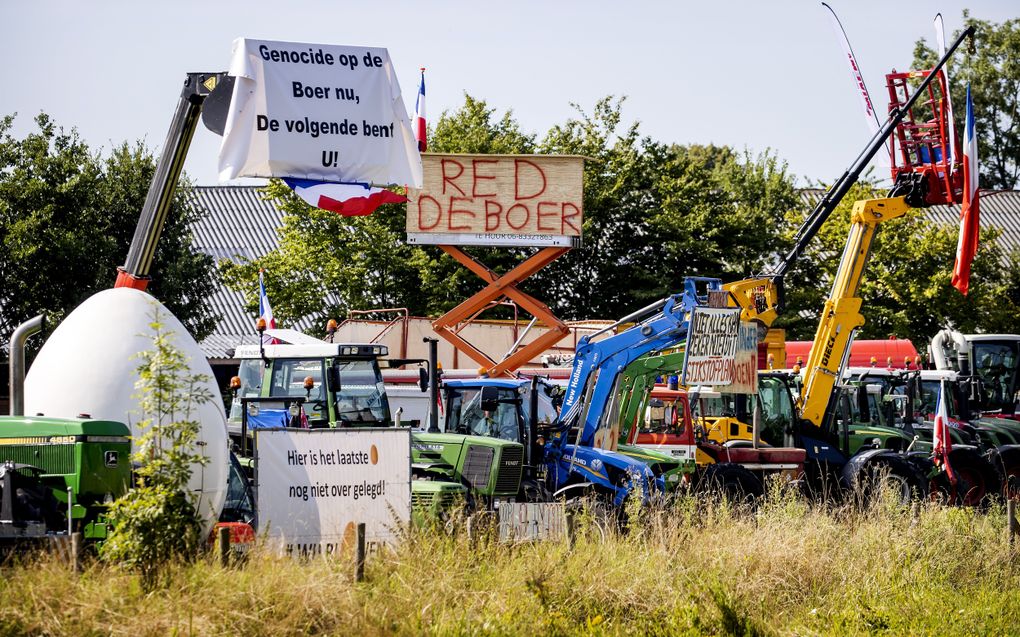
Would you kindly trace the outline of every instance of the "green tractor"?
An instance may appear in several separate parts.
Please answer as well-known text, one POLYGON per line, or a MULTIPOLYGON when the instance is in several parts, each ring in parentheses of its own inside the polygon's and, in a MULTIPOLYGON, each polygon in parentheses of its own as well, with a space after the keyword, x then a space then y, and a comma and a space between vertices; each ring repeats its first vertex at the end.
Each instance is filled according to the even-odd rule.
MULTIPOLYGON (((374 344, 335 344, 291 333, 296 342, 238 347, 234 355, 241 359, 238 376, 233 382, 235 392, 227 430, 244 455, 249 450, 252 430, 261 427, 295 426, 317 428, 394 426, 394 421, 380 370, 380 360, 388 355, 388 347, 374 344)), ((499 499, 516 496, 521 476, 521 462, 524 452, 522 444, 489 438, 441 433, 436 429, 430 432, 412 431, 412 519, 418 522, 446 517, 450 510, 466 504, 469 508, 493 506, 499 499)), ((392 367, 421 361, 389 360, 392 367)), ((423 391, 429 375, 423 373, 421 386, 423 391)))
POLYGON ((125 493, 131 484, 130 431, 125 423, 91 419, 85 413, 73 419, 24 416, 24 345, 28 338, 42 329, 43 317, 37 316, 15 330, 10 343, 10 380, 11 416, 0 416, 0 541, 40 540, 78 532, 87 540, 101 540, 108 534, 104 515, 106 504, 125 493))

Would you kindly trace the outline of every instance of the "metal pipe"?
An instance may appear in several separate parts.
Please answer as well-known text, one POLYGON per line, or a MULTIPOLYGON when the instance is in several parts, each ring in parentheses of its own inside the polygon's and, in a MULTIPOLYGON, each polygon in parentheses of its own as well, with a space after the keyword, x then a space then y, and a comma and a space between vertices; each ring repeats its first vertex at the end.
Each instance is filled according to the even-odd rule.
POLYGON ((510 348, 499 361, 501 363, 511 356, 516 350, 524 338, 525 338, 537 321, 537 317, 533 317, 524 331, 519 336, 510 348))
POLYGON ((429 411, 429 433, 439 433, 438 418, 439 385, 438 370, 438 339, 425 337, 423 341, 429 343, 429 359, 430 387, 429 398, 430 402, 429 411))
POLYGON ((660 309, 668 302, 670 297, 658 301, 634 312, 603 328, 587 336, 589 341, 596 336, 616 328, 618 326, 656 310, 660 309))
POLYGON ((73 533, 73 513, 74 491, 73 487, 68 486, 67 491, 68 500, 67 513, 67 532, 69 536, 73 533))
POLYGON ((25 362, 24 348, 28 338, 42 330, 45 325, 45 316, 40 314, 19 325, 11 335, 9 350, 10 355, 9 368, 10 410, 10 416, 24 416, 24 396, 25 362))

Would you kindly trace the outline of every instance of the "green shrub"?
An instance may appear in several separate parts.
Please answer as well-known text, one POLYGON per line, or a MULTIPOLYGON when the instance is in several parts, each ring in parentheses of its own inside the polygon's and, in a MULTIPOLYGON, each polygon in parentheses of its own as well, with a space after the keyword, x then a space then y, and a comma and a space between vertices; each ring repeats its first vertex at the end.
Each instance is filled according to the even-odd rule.
POLYGON ((166 331, 157 310, 150 325, 153 332, 153 348, 139 353, 138 380, 135 384, 142 415, 139 427, 141 434, 133 439, 132 460, 135 464, 135 486, 111 504, 109 516, 113 529, 101 548, 101 555, 104 559, 138 570, 143 588, 150 589, 158 582, 163 568, 172 561, 191 561, 201 547, 201 524, 192 496, 185 491, 194 464, 206 464, 207 457, 195 452, 200 424, 195 418, 198 406, 213 399, 203 385, 209 377, 192 373, 184 354, 173 346, 173 334, 166 331))

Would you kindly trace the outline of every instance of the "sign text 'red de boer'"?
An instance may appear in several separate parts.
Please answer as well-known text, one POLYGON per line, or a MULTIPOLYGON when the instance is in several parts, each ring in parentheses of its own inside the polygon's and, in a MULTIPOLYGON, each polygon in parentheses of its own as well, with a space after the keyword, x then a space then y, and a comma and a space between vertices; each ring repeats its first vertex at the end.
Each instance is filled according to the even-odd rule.
POLYGON ((409 243, 461 245, 578 246, 580 241, 583 216, 583 158, 574 156, 514 155, 459 155, 423 154, 423 189, 409 189, 406 229, 409 243))

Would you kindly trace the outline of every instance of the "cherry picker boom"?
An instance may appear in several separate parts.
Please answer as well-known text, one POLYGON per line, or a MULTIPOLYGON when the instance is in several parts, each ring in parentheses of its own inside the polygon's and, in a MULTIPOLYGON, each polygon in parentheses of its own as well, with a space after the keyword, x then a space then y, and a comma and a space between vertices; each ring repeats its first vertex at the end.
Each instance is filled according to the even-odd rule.
MULTIPOLYGON (((975 28, 971 26, 964 30, 906 100, 895 105, 888 118, 851 165, 829 189, 808 216, 794 237, 794 245, 778 263, 762 275, 726 284, 723 288, 730 292, 732 305, 742 308, 742 320, 757 322, 763 332, 772 324, 785 305, 784 277, 800 257, 821 227, 859 178, 869 163, 910 113, 913 106, 940 74, 942 68, 966 38, 974 36, 975 28)), ((901 198, 908 207, 921 207, 927 204, 930 184, 939 182, 927 179, 924 172, 900 170, 889 197, 901 198)), ((866 214, 882 213, 876 209, 866 214)))

